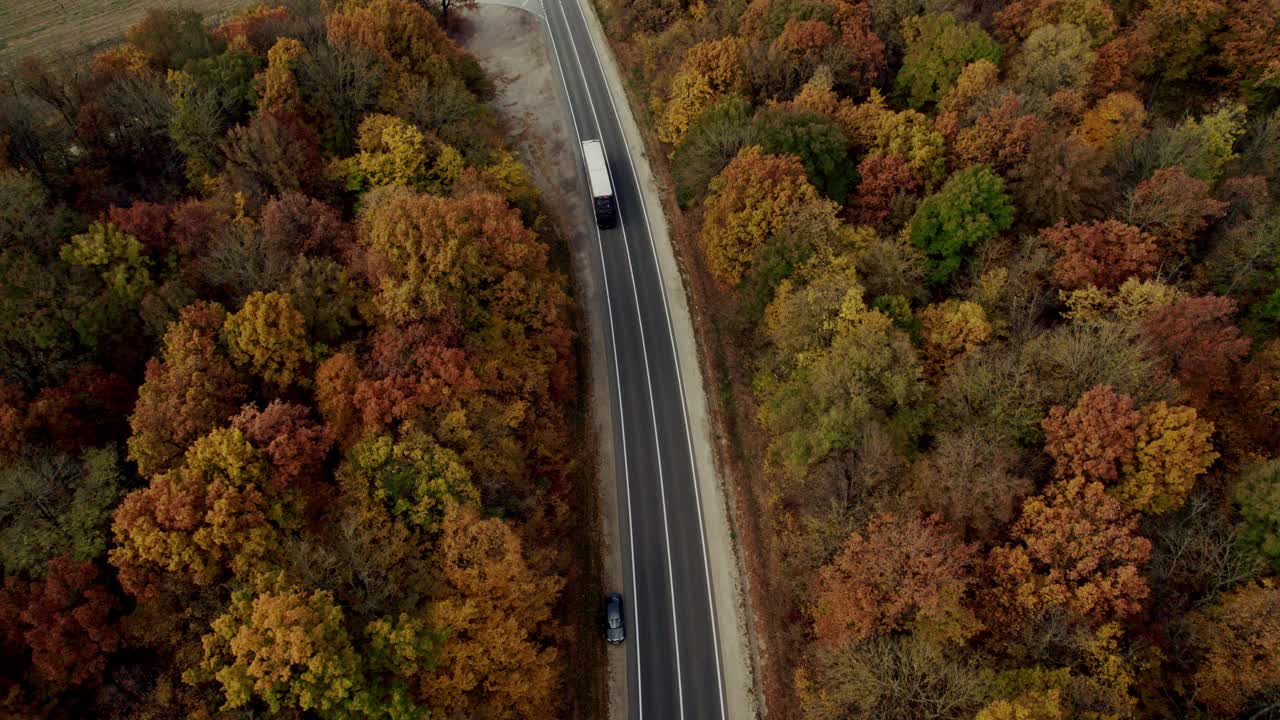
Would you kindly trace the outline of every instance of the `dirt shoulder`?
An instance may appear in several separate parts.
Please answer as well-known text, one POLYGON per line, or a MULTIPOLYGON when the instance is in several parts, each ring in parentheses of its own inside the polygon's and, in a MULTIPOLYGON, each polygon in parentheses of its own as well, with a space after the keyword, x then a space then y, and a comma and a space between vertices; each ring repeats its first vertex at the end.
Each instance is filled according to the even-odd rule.
POLYGON ((537 15, 542 11, 539 0, 486 0, 486 4, 467 14, 459 28, 460 40, 496 82, 496 96, 491 103, 540 191, 549 218, 569 246, 578 308, 582 308, 580 348, 585 436, 596 452, 589 470, 595 480, 595 497, 583 500, 582 512, 595 512, 599 537, 581 550, 598 558, 597 573, 566 589, 577 597, 584 615, 581 657, 570 659, 571 692, 587 696, 570 700, 578 718, 626 717, 626 659, 624 646, 606 647, 599 637, 594 615, 604 588, 621 588, 623 583, 619 533, 617 487, 611 464, 598 459, 614 457, 610 412, 607 355, 590 349, 606 347, 606 320, 591 313, 590 308, 604 307, 603 292, 590 269, 595 250, 593 233, 579 219, 592 216, 586 206, 587 190, 581 183, 568 104, 554 67, 546 34, 537 15), (607 678, 598 671, 607 665, 607 678))

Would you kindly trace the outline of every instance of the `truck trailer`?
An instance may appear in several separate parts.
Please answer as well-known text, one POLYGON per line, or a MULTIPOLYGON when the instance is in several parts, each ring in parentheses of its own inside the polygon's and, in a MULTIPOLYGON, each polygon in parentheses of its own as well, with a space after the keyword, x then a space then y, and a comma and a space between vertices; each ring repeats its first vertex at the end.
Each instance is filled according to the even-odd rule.
POLYGON ((589 140, 582 143, 583 153, 587 167, 594 211, 598 227, 603 228, 611 228, 617 225, 617 209, 602 143, 598 140, 589 140))

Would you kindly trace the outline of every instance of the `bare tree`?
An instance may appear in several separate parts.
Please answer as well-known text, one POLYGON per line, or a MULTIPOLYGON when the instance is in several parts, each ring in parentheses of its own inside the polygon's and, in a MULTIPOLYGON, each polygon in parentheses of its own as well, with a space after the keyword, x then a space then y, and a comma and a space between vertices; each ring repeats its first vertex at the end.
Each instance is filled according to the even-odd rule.
POLYGON ((449 20, 449 13, 451 9, 462 10, 478 8, 478 0, 419 0, 427 9, 440 18, 441 24, 447 28, 449 20))

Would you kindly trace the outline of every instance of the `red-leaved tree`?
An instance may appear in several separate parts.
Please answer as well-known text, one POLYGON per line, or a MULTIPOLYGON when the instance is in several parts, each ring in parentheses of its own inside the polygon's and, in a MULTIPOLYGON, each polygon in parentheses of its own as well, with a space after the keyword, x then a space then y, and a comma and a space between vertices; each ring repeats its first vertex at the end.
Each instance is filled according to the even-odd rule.
POLYGON ((354 239, 354 232, 350 225, 343 221, 339 212, 324 203, 297 192, 285 192, 280 196, 269 201, 263 209, 261 220, 263 237, 267 251, 285 257, 314 253, 341 254, 348 252, 354 239))
POLYGON ((90 366, 84 366, 73 371, 62 386, 42 389, 31 402, 27 419, 29 432, 36 432, 64 451, 71 452, 123 439, 128 433, 127 417, 136 402, 136 391, 124 377, 90 366))
POLYGON ((1060 254, 1053 273, 1054 283, 1068 289, 1076 289, 1091 285, 1107 289, 1116 288, 1128 277, 1149 278, 1154 274, 1161 257, 1155 239, 1138 228, 1115 220, 1106 221, 1072 225, 1065 223, 1041 231, 1042 240, 1060 254))
POLYGON ((0 380, 0 458, 17 453, 25 443, 27 404, 25 394, 16 386, 0 380))
POLYGON ((254 445, 265 453, 270 466, 271 482, 281 488, 301 486, 320 479, 325 458, 334 441, 327 428, 316 423, 305 406, 274 400, 263 411, 248 405, 232 421, 232 426, 241 430, 254 445))
POLYGON ((150 253, 159 255, 167 251, 173 242, 170 230, 172 223, 170 216, 172 205, 138 201, 127 207, 111 207, 108 212, 108 221, 138 239, 150 253))
POLYGON ((1247 354, 1251 343, 1250 339, 1242 335, 1231 319, 1236 310, 1236 302, 1229 297, 1209 296, 1187 298, 1155 310, 1142 325, 1143 334, 1148 341, 1168 363, 1173 375, 1177 378, 1185 397, 1198 408, 1205 408, 1213 393, 1228 388, 1234 368, 1247 354))
POLYGON ((107 656, 120 647, 121 635, 114 615, 117 608, 117 598, 99 578, 99 570, 92 561, 77 562, 63 555, 49 561, 43 581, 27 582, 10 577, 0 592, 0 605, 6 605, 13 617, 6 623, 10 641, 30 649, 32 667, 39 677, 59 688, 97 685, 105 668, 107 656))
POLYGON ((861 179, 855 191, 854 205, 858 208, 858 221, 863 224, 875 226, 887 219, 893 210, 895 199, 918 192, 923 185, 900 155, 893 154, 887 155, 875 153, 863 159, 858 168, 861 179))
POLYGON ((1213 221, 1225 214, 1227 204, 1210 196, 1208 182, 1189 176, 1181 165, 1157 170, 1150 178, 1139 184, 1129 196, 1127 220, 1134 225, 1160 238, 1162 244, 1172 253, 1182 252, 1190 241, 1213 221))

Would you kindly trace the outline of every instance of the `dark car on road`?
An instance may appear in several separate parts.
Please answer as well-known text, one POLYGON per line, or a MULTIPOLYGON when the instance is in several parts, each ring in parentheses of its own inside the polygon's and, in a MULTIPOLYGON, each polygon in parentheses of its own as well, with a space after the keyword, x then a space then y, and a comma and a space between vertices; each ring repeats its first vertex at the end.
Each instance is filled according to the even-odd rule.
POLYGON ((609 592, 606 597, 606 601, 604 618, 605 634, 606 640, 611 644, 620 644, 625 638, 625 633, 623 613, 623 600, 621 594, 614 592, 609 592))

